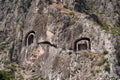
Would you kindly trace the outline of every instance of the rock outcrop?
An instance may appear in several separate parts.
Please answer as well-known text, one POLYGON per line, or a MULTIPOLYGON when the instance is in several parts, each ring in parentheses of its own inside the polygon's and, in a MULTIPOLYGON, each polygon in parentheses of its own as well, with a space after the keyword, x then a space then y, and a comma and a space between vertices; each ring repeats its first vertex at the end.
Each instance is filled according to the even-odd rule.
POLYGON ((12 62, 16 63, 19 67, 14 75, 18 77, 18 75, 23 75, 24 79, 38 79, 45 78, 49 80, 101 80, 120 79, 120 62, 119 58, 120 54, 120 33, 119 35, 120 27, 119 29, 120 23, 120 0, 109 0, 103 1, 105 0, 98 1, 94 0, 88 1, 90 0, 10 0, 4 1, 6 0, 0 0, 0 54, 1 60, 0 65, 1 64, 0 68, 3 69, 6 64, 9 60, 12 62), (21 71, 24 66, 25 71, 30 73, 26 74, 21 71), (8 57, 5 60, 4 57, 8 57))

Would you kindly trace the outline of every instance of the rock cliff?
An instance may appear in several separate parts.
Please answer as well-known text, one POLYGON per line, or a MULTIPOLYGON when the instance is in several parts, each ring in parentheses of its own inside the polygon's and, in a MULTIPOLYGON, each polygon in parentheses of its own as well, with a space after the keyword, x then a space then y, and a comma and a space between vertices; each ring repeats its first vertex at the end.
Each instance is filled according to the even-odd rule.
POLYGON ((120 1, 118 0, 89 0, 0 0, 0 62, 0 69, 10 73, 15 76, 15 79, 26 80, 30 79, 31 80, 89 80, 119 80, 120 78, 120 33, 120 1))

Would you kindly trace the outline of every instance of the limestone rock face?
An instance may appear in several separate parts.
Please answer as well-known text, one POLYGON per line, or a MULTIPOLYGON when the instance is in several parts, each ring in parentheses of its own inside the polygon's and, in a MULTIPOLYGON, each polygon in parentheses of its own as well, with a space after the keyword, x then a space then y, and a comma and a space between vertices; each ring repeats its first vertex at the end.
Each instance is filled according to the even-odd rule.
POLYGON ((15 75, 16 77, 21 72, 25 80, 26 79, 40 79, 45 78, 49 80, 108 80, 120 78, 120 58, 119 60, 120 55, 120 51, 119 47, 120 41, 118 41, 120 38, 119 30, 120 31, 119 25, 120 11, 120 0, 104 0, 98 1, 94 0, 88 1, 90 0, 10 0, 4 1, 6 0, 0 0, 0 56, 1 64, 0 68, 3 69, 6 64, 9 60, 16 63, 21 67, 24 67, 27 74, 27 70, 29 74, 28 75, 19 70, 19 67, 15 75), (8 57, 5 60, 4 57, 8 57))

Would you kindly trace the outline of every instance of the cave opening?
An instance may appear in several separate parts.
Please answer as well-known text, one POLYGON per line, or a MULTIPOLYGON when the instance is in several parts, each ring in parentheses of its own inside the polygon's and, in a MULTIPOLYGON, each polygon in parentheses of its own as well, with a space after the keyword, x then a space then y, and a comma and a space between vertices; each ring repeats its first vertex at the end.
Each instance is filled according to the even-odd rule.
POLYGON ((89 50, 91 49, 90 40, 89 38, 79 38, 81 39, 77 39, 74 43, 74 51, 89 50))
POLYGON ((34 39, 34 35, 30 35, 28 38, 28 42, 27 40, 29 46, 30 45, 33 43, 34 39))
POLYGON ((34 43, 35 37, 35 32, 33 31, 29 31, 31 32, 28 32, 25 38, 25 46, 29 46, 34 43))
POLYGON ((78 51, 81 50, 87 50, 87 44, 85 43, 83 44, 78 44, 78 51))

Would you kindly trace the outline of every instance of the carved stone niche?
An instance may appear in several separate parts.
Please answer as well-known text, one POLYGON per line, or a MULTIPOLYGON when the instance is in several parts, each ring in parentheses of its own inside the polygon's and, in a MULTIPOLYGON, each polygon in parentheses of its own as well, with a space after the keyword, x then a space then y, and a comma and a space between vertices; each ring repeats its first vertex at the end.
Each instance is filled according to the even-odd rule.
POLYGON ((74 43, 74 51, 89 50, 91 49, 91 47, 90 43, 91 45, 90 40, 89 38, 79 38, 81 39, 77 39, 74 43))

